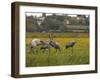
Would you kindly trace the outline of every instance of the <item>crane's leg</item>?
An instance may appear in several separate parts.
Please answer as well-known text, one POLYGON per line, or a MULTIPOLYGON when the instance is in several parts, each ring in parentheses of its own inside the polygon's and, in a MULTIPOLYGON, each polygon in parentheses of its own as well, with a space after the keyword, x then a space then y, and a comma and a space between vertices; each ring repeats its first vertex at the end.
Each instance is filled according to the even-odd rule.
POLYGON ((61 53, 61 48, 58 48, 59 53, 61 53))
POLYGON ((48 48, 48 51, 50 55, 50 48, 48 48))
MULTIPOLYGON (((50 55, 50 50, 49 53, 47 54, 48 56, 47 55, 48 66, 50 65, 50 59, 49 61, 50 55)), ((49 50, 51 49, 47 49, 49 50)))
POLYGON ((58 50, 56 48, 56 56, 58 54, 58 50))
POLYGON ((72 48, 72 55, 73 53, 73 46, 72 48))

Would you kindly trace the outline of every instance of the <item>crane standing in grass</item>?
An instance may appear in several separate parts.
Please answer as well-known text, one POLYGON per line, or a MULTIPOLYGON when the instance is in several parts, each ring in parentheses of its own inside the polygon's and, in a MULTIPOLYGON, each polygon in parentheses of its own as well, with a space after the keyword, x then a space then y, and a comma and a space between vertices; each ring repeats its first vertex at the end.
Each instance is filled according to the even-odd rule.
POLYGON ((76 43, 76 41, 71 41, 67 43, 66 42, 65 48, 67 49, 71 47, 72 49, 72 54, 73 52, 73 48, 76 43))
POLYGON ((53 40, 52 34, 50 34, 49 37, 50 38, 46 41, 42 41, 42 45, 43 44, 40 49, 43 50, 47 50, 45 49, 49 50, 49 54, 50 52, 50 48, 54 48, 56 50, 56 54, 59 50, 59 53, 61 51, 59 43, 53 40))
POLYGON ((60 46, 58 42, 52 41, 50 43, 51 47, 53 47, 56 51, 56 53, 61 52, 60 46))
POLYGON ((57 53, 61 51, 60 44, 57 42, 53 40, 53 34, 50 34, 49 37, 49 42, 50 46, 54 48, 56 50, 56 54, 57 53))
POLYGON ((34 50, 32 51, 36 52, 34 53, 38 52, 38 46, 42 45, 41 40, 36 38, 32 39, 32 40, 30 44, 30 48, 34 50))
POLYGON ((72 54, 73 52, 73 47, 75 46, 76 42, 79 42, 77 40, 79 36, 76 32, 73 32, 72 35, 73 36, 75 40, 67 42, 65 46, 66 49, 71 48, 72 48, 72 54))
POLYGON ((48 50, 50 54, 50 45, 48 41, 41 41, 42 45, 41 44, 40 50, 43 50, 43 52, 46 50, 48 50))

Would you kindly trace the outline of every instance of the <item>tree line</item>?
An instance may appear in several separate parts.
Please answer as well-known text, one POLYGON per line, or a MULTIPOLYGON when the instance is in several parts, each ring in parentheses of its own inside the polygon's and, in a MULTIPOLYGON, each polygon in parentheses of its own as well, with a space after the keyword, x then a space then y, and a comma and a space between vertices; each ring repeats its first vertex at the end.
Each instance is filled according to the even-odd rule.
MULTIPOLYGON (((70 28, 69 29, 69 25, 71 28, 72 29, 76 29, 72 27, 71 26, 71 25, 75 25, 77 29, 82 29, 81 28, 81 26, 90 26, 89 25, 89 16, 83 15, 78 15, 75 17, 70 16, 62 14, 62 15, 53 14, 51 15, 46 15, 46 13, 42 13, 42 16, 36 16, 30 15, 32 16, 26 16, 26 32, 35 32, 35 31, 39 32, 43 32, 44 30, 44 32, 57 31, 61 32, 68 31, 70 28), (77 28, 77 26, 80 26, 80 27, 77 28)), ((84 28, 88 30, 90 28, 84 28)))

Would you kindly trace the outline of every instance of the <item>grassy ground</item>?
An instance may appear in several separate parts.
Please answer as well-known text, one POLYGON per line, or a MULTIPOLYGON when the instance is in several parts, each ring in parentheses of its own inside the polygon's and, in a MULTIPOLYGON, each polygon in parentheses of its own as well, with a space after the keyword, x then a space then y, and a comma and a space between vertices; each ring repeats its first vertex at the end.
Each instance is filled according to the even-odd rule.
POLYGON ((39 33, 38 34, 36 33, 27 33, 26 36, 26 66, 29 67, 44 66, 51 66, 66 65, 76 65, 85 64, 89 64, 89 38, 88 33, 78 33, 78 37, 73 37, 72 33, 64 33, 64 35, 61 35, 60 33, 58 34, 57 33, 54 39, 56 41, 60 44, 61 49, 61 53, 58 53, 58 55, 52 47, 51 51, 49 55, 48 51, 46 51, 43 53, 42 51, 36 52, 38 53, 34 53, 32 52, 34 51, 30 50, 29 45, 31 41, 35 36, 36 39, 36 37, 43 40, 47 40, 48 39, 44 33, 43 34, 39 33), (72 40, 76 40, 77 43, 75 45, 73 49, 73 53, 72 54, 72 50, 71 48, 65 49, 65 44, 70 41, 74 41, 72 40), (63 36, 66 34, 67 34, 67 36, 63 36), (59 35, 60 34, 60 37, 59 35))

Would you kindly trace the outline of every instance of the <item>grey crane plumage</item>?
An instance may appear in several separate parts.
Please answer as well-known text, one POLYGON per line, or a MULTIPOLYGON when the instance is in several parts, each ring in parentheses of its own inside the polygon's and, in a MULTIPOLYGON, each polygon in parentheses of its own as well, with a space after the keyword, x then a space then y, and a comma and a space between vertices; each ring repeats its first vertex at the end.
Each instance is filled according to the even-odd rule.
POLYGON ((56 48, 56 52, 59 51, 61 51, 60 46, 61 45, 57 42, 53 40, 53 33, 52 33, 50 34, 49 35, 49 42, 50 46, 54 48, 55 50, 56 48))
POLYGON ((76 43, 76 41, 71 41, 67 43, 66 43, 65 47, 66 49, 71 47, 72 49, 72 54, 73 52, 73 48, 76 43))
POLYGON ((60 46, 58 42, 50 41, 50 45, 55 49, 56 49, 56 53, 58 51, 61 51, 60 46))
POLYGON ((40 50, 41 50, 45 51, 47 49, 49 52, 50 54, 50 45, 48 41, 41 41, 42 45, 41 44, 40 50))
POLYGON ((38 52, 38 46, 42 45, 41 44, 41 40, 36 38, 32 39, 32 40, 30 44, 30 47, 33 51, 34 53, 38 52))
POLYGON ((76 41, 71 41, 67 43, 65 47, 66 47, 66 49, 70 47, 73 47, 75 45, 76 41))
POLYGON ((49 39, 46 41, 42 41, 41 43, 43 44, 40 49, 40 50, 44 50, 48 49, 50 53, 50 48, 53 48, 57 51, 55 52, 61 51, 60 48, 60 46, 58 42, 54 41, 52 35, 53 37, 53 34, 49 34, 49 39))

